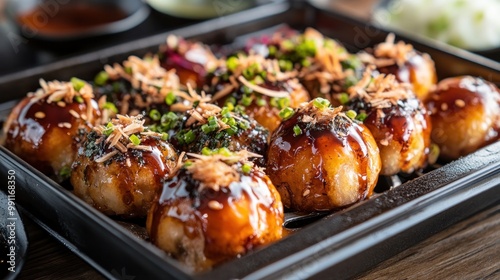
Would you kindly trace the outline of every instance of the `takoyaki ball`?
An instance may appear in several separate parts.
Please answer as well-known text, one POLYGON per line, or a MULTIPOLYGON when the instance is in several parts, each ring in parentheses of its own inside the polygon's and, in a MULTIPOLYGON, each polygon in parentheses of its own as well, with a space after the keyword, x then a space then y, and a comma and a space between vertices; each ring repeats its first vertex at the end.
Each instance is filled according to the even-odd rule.
POLYGON ((96 97, 99 101, 99 107, 109 110, 103 110, 107 115, 103 122, 106 122, 116 114, 128 115, 135 116, 154 109, 161 111, 167 111, 170 105, 176 101, 176 97, 182 88, 178 77, 174 70, 168 71, 161 67, 158 57, 146 57, 143 59, 135 56, 131 56, 121 64, 116 63, 112 66, 107 64, 102 71, 96 75, 94 82, 96 97))
POLYGON ((414 93, 420 100, 425 101, 435 85, 437 81, 437 76, 434 62, 428 54, 419 52, 413 49, 413 46, 402 41, 395 43, 395 37, 392 33, 387 36, 386 41, 376 46, 373 51, 373 56, 364 53, 360 54, 360 58, 366 63, 376 65, 378 71, 384 74, 393 74, 399 82, 412 84, 414 93))
MULTIPOLYGON (((227 148, 229 150, 234 152, 242 150, 247 150, 256 154, 265 155, 267 148, 267 144, 269 133, 265 128, 244 113, 225 107, 221 108, 216 105, 200 101, 193 105, 185 111, 183 115, 176 117, 176 124, 170 126, 171 130, 169 134, 171 135, 170 142, 180 151, 184 151, 194 153, 200 153, 205 149, 227 148)), ((166 124, 164 125, 160 123, 157 127, 165 127, 172 122, 170 118, 165 118, 166 124)), ((260 158, 255 159, 260 165, 264 165, 264 160, 260 158)), ((179 104, 174 104, 171 109, 177 109, 179 104)), ((196 96, 195 92, 191 90, 191 96, 196 96)), ((182 103, 181 107, 187 103, 182 103)), ((195 98, 199 100, 203 98, 195 98)))
POLYGON ((200 156, 186 162, 163 186, 163 190, 157 198, 148 214, 146 226, 151 242, 194 270, 201 271, 242 255, 253 249, 278 240, 282 237, 283 209, 279 194, 265 173, 242 156, 243 152, 237 154, 200 156))
POLYGON ((209 47, 199 42, 195 42, 187 41, 180 37, 173 35, 169 35, 166 40, 166 44, 160 47, 161 63, 162 67, 169 70, 174 69, 179 76, 181 84, 185 85, 189 84, 195 88, 199 88, 205 84, 205 78, 208 73, 217 67, 219 63, 217 58, 209 47))
POLYGON ((414 95, 410 85, 397 82, 394 76, 381 74, 373 79, 369 68, 360 82, 349 89, 350 99, 347 108, 356 111, 358 119, 362 120, 371 132, 376 141, 379 148, 382 161, 381 175, 393 175, 399 172, 410 173, 425 168, 428 163, 431 144, 430 136, 431 132, 431 124, 430 117, 425 107, 419 99, 414 95))
POLYGON ((307 28, 304 33, 286 37, 279 37, 280 33, 276 34, 271 37, 272 41, 268 46, 268 56, 278 60, 280 67, 282 71, 288 71, 295 69, 299 71, 299 79, 309 93, 312 98, 319 97, 328 99, 335 105, 339 105, 332 96, 337 93, 345 92, 348 87, 355 83, 361 78, 364 66, 360 59, 356 55, 348 53, 346 49, 339 43, 332 39, 325 37, 315 29, 307 28))
POLYGON ((4 126, 5 142, 5 147, 26 161, 35 168, 59 182, 69 178, 72 163, 76 156, 80 144, 84 137, 99 120, 100 114, 97 103, 93 99, 92 87, 80 79, 72 78, 71 82, 49 81, 40 80, 40 89, 30 94, 14 107, 4 126))
POLYGON ((446 160, 452 160, 470 153, 488 144, 500 140, 500 90, 493 84, 477 77, 465 76, 444 79, 438 83, 437 88, 431 95, 427 104, 428 109, 431 113, 432 127, 432 141, 440 147, 440 157, 446 160))
POLYGON ((279 192, 285 207, 294 210, 307 212, 332 210, 347 206, 364 199, 370 197, 377 182, 381 164, 379 151, 374 139, 369 130, 363 125, 346 116, 342 111, 341 107, 332 108, 326 99, 317 98, 308 103, 304 103, 289 119, 284 121, 272 135, 268 155, 266 171, 279 192))
POLYGON ((231 57, 226 60, 225 65, 219 68, 211 74, 210 82, 205 91, 213 96, 213 100, 219 104, 240 109, 271 132, 278 126, 282 119, 280 112, 283 108, 290 107, 295 108, 301 103, 309 100, 309 94, 299 82, 297 78, 298 72, 294 71, 283 72, 281 71, 277 60, 267 60, 263 57, 258 55, 240 55, 231 57))
POLYGON ((169 176, 176 166, 178 156, 173 147, 161 138, 162 134, 146 131, 143 125, 144 121, 137 117, 119 115, 113 119, 106 125, 94 127, 93 131, 87 135, 87 139, 83 144, 72 167, 71 180, 76 195, 106 215, 117 215, 125 218, 138 217, 145 217, 152 203, 157 191, 161 189, 165 177, 169 176))

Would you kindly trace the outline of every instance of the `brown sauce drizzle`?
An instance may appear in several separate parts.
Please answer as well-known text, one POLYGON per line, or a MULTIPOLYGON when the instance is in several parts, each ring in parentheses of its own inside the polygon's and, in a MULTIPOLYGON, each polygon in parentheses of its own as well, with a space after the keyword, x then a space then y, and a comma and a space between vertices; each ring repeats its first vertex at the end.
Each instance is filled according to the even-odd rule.
POLYGON ((93 5, 85 3, 70 3, 68 4, 54 5, 54 10, 47 7, 42 4, 28 11, 21 13, 17 16, 17 20, 23 25, 33 30, 38 30, 48 34, 68 34, 86 31, 96 27, 123 19, 128 15, 120 7, 113 5, 93 5))

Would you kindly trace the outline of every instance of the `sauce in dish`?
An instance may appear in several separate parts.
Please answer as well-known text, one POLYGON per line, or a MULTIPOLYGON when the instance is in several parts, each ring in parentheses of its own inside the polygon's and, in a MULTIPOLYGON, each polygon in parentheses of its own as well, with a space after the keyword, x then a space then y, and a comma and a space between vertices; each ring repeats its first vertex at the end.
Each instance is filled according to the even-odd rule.
POLYGON ((39 5, 32 9, 25 12, 20 13, 17 17, 18 22, 23 26, 32 30, 36 30, 48 34, 67 34, 87 31, 93 28, 123 19, 127 17, 127 13, 119 7, 114 5, 92 5, 84 3, 76 3, 49 7, 39 5))

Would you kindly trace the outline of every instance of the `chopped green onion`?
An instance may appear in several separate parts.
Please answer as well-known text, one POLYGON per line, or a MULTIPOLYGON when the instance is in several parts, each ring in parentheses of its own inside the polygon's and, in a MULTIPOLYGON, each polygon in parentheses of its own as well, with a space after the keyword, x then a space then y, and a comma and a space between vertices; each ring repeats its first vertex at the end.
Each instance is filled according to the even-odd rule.
POLYGON ((353 110, 349 110, 344 114, 347 114, 345 115, 351 119, 355 119, 357 115, 357 113, 353 110))
POLYGON ((287 60, 279 60, 278 63, 279 66, 282 71, 291 71, 293 68, 293 63, 291 61, 287 60))
POLYGON ((296 124, 293 128, 294 136, 298 136, 302 134, 302 132, 301 128, 297 125, 296 124))
POLYGON ((253 99, 253 96, 250 96, 247 95, 243 96, 243 97, 241 101, 241 104, 244 106, 248 106, 252 103, 253 99))
POLYGON ((76 102, 82 104, 80 103, 84 103, 84 100, 82 96, 77 95, 77 96, 74 97, 74 99, 76 102))
POLYGON ((203 147, 201 151, 201 154, 204 155, 212 155, 213 153, 213 152, 210 148, 206 147, 203 147))
POLYGON ((118 110, 115 105, 116 104, 109 102, 107 102, 103 105, 103 109, 106 109, 111 111, 116 114, 117 112, 118 114, 118 110))
POLYGON ((189 144, 194 141, 196 137, 195 133, 191 130, 188 130, 185 134, 184 132, 183 139, 186 144, 189 144))
POLYGON ((59 172, 59 176, 64 179, 70 178, 69 177, 71 173, 71 167, 69 166, 64 166, 64 168, 63 166, 59 172))
POLYGON ((216 153, 227 157, 232 156, 233 154, 228 148, 224 147, 220 148, 219 148, 216 153))
POLYGON ((226 99, 225 104, 227 106, 229 104, 235 105, 236 103, 236 99, 233 97, 228 97, 230 98, 226 99))
POLYGON ((230 117, 230 112, 229 108, 225 106, 225 107, 222 108, 221 112, 221 116, 225 117, 227 117, 225 118, 230 117))
POLYGON ((356 117, 356 120, 358 120, 362 122, 367 118, 367 114, 364 112, 359 113, 356 117))
POLYGON ((138 136, 137 136, 134 134, 133 134, 129 136, 129 140, 135 145, 139 145, 141 142, 141 141, 138 136))
POLYGON ((277 100, 277 105, 278 109, 283 109, 287 107, 288 107, 288 106, 290 102, 289 98, 287 97, 282 97, 277 100))
POLYGON ((218 126, 217 125, 213 126, 208 124, 203 124, 201 127, 202 131, 206 134, 207 134, 216 130, 217 130, 218 126))
POLYGON ((131 73, 132 75, 132 68, 130 67, 125 67, 124 69, 126 73, 130 75, 131 73))
POLYGON ((301 65, 304 67, 309 67, 311 65, 311 61, 305 58, 303 60, 302 58, 301 65))
POLYGON ((101 71, 96 75, 94 79, 94 83, 99 86, 101 86, 105 84, 109 78, 109 76, 107 72, 105 71, 101 71))
POLYGON ((246 163, 244 164, 243 164, 241 168, 242 172, 246 174, 251 173, 249 172, 253 169, 252 168, 251 164, 247 163, 246 163))
POLYGON ((250 126, 250 124, 246 121, 240 121, 239 123, 238 121, 238 125, 241 129, 245 130, 249 128, 250 126))
POLYGON ((326 99, 318 97, 313 100, 313 104, 316 108, 320 109, 324 109, 330 106, 330 102, 326 99))
POLYGON ((174 103, 176 100, 176 96, 173 92, 169 92, 166 96, 165 99, 165 103, 170 106, 170 105, 174 104, 174 103))
POLYGON ((303 58, 307 57, 311 57, 315 56, 316 52, 316 48, 315 41, 311 39, 306 39, 296 47, 296 51, 298 56, 303 58))
POLYGON ((286 120, 293 116, 295 112, 292 108, 288 107, 283 109, 282 109, 279 114, 280 117, 284 120, 286 120))
POLYGON ((231 126, 232 126, 236 125, 236 120, 234 118, 230 117, 229 119, 228 117, 227 124, 231 126))
POLYGON ((160 120, 162 115, 161 114, 158 110, 154 109, 153 109, 149 112, 149 116, 152 120, 156 121, 160 120))
POLYGON ((271 44, 268 48, 268 55, 272 57, 274 57, 276 54, 277 50, 276 46, 272 45, 271 44))
POLYGON ((257 105, 263 107, 261 106, 265 106, 267 104, 266 100, 262 98, 258 98, 256 102, 257 105))
POLYGON ((239 64, 239 60, 238 58, 233 56, 233 57, 228 58, 226 61, 226 65, 229 71, 233 72, 235 71, 239 64))
POLYGON ((103 134, 106 136, 108 136, 113 132, 114 128, 113 124, 110 122, 108 122, 108 123, 103 131, 103 134))
POLYGON ((231 126, 225 130, 229 136, 231 136, 237 133, 238 129, 237 127, 233 125, 234 126, 231 126))
POLYGON ((78 78, 74 77, 73 76, 70 80, 71 84, 72 82, 73 87, 76 91, 80 91, 85 85, 85 81, 82 80, 78 78))
POLYGON ((290 40, 283 40, 280 45, 281 48, 286 51, 291 51, 293 50, 295 46, 293 42, 290 40))
POLYGON ((169 134, 164 132, 163 131, 161 138, 161 140, 166 141, 169 139, 169 134))
POLYGON ((353 86, 357 84, 358 83, 358 79, 356 77, 352 75, 348 75, 345 80, 345 87, 348 88, 353 86))
MULTIPOLYGON (((255 76, 254 80, 252 82, 255 84, 259 85, 264 83, 265 82, 262 76, 255 76)), ((265 73, 267 72, 262 72, 260 72, 265 74, 263 75, 267 75, 265 73)))
POLYGON ((340 103, 340 104, 344 105, 348 103, 349 101, 349 95, 346 93, 341 93, 340 95, 339 93, 338 99, 340 103))

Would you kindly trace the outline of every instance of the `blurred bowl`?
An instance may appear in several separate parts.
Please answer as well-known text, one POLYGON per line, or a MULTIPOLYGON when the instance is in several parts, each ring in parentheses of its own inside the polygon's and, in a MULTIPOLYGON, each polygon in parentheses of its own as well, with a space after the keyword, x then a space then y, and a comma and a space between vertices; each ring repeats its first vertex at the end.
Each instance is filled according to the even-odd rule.
POLYGON ((191 19, 205 19, 223 16, 229 14, 243 10, 253 6, 255 1, 251 0, 245 1, 223 0, 146 0, 151 7, 158 11, 172 16, 191 19))
POLYGON ((381 0, 374 7, 372 14, 372 23, 380 27, 417 38, 425 37, 486 56, 494 55, 500 51, 500 21, 495 9, 500 10, 500 2, 486 5, 488 0, 444 0, 423 2, 419 0, 381 0))
POLYGON ((140 0, 63 0, 53 1, 39 0, 26 0, 20 1, 12 0, 7 3, 7 14, 10 19, 17 27, 22 35, 27 38, 33 38, 51 41, 62 41, 77 40, 92 37, 118 33, 128 30, 136 26, 145 20, 150 12, 149 7, 140 0))

